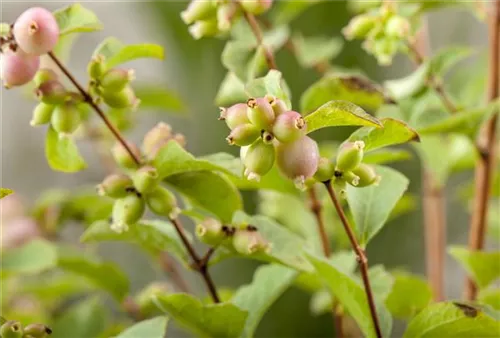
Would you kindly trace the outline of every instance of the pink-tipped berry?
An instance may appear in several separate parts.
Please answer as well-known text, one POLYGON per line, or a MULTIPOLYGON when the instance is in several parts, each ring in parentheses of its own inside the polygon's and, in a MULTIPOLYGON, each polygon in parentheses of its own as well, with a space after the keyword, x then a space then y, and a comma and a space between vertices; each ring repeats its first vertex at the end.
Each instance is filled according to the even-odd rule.
POLYGON ((21 14, 14 23, 13 32, 16 41, 20 48, 28 54, 37 55, 42 55, 52 50, 57 43, 59 36, 59 28, 56 20, 53 14, 49 11, 43 8, 37 7, 32 7, 21 14))
POLYGON ((106 177, 102 182, 102 183, 97 186, 97 191, 99 195, 103 196, 107 196, 113 198, 122 198, 126 196, 129 192, 132 187, 133 189, 133 183, 130 177, 124 174, 111 174, 106 177))
POLYGON ((307 130, 307 126, 305 121, 300 114, 294 111, 289 111, 279 115, 276 119, 274 123, 272 131, 275 137, 281 142, 285 143, 294 141, 306 135, 307 130))
POLYGON ((226 139, 230 145, 246 146, 251 144, 258 138, 260 134, 260 130, 252 124, 248 123, 246 124, 240 125, 233 129, 229 135, 226 139))
POLYGON ((280 170, 286 177, 294 180, 297 185, 301 185, 304 184, 305 180, 313 176, 317 169, 320 156, 317 143, 307 135, 291 143, 280 143, 277 147, 277 163, 280 170))
POLYGON ((244 103, 239 103, 226 108, 220 107, 220 115, 219 120, 224 120, 229 128, 232 130, 237 127, 243 124, 250 123, 250 121, 247 116, 247 105, 244 103))
POLYGON ((253 124, 259 129, 266 130, 270 130, 275 119, 275 115, 273 110, 270 104, 266 98, 250 98, 247 102, 248 109, 247 110, 247 115, 249 120, 253 124))
POLYGON ((28 55, 18 48, 15 52, 10 49, 5 50, 0 56, 1 66, 0 77, 3 81, 4 88, 9 88, 23 85, 32 80, 39 68, 40 62, 39 56, 28 55))

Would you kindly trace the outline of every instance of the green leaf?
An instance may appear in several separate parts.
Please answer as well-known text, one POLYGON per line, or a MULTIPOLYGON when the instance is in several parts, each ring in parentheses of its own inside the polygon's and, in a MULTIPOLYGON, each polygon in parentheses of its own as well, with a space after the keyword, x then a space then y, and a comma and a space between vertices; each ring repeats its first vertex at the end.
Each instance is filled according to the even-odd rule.
POLYGON ((124 63, 141 58, 149 58, 164 59, 164 52, 163 47, 155 44, 144 44, 126 45, 114 37, 109 37, 102 42, 96 49, 93 54, 94 56, 101 55, 106 59, 105 64, 107 68, 112 68, 124 63))
POLYGON ((47 132, 45 148, 45 154, 51 168, 57 171, 70 173, 79 171, 85 169, 87 165, 81 156, 75 143, 71 137, 64 137, 60 138, 57 132, 51 127, 50 127, 47 132))
POLYGON ((394 317, 403 320, 411 318, 426 307, 432 300, 432 291, 428 283, 423 279, 417 276, 402 272, 394 273, 394 283, 392 289, 385 302, 388 309, 394 317))
POLYGON ((84 233, 81 238, 81 242, 114 241, 122 241, 136 244, 156 257, 160 252, 167 251, 175 255, 183 262, 187 262, 187 253, 185 248, 174 227, 169 222, 157 220, 144 220, 134 225, 129 225, 129 230, 121 233, 111 230, 110 225, 107 221, 98 221, 91 225, 84 233))
POLYGON ((333 300, 331 294, 326 290, 321 290, 314 293, 311 297, 309 305, 310 311, 314 316, 319 316, 331 312, 333 307, 333 300))
POLYGON ((490 306, 497 311, 500 310, 500 289, 498 288, 489 288, 481 290, 480 290, 477 297, 478 301, 482 303, 490 306))
POLYGON ((212 213, 224 222, 230 222, 235 211, 242 209, 243 205, 241 195, 235 186, 226 178, 217 173, 206 171, 200 171, 196 172, 189 172, 173 175, 166 178, 166 182, 170 184, 176 190, 188 198, 188 200, 196 206, 200 207, 212 213))
POLYGON ((239 308, 248 312, 248 317, 246 321, 244 331, 242 337, 253 337, 258 324, 266 312, 270 307, 284 292, 293 282, 297 272, 285 267, 276 265, 266 265, 258 268, 254 274, 252 283, 248 285, 240 287, 233 296, 231 302, 239 308))
POLYGON ((500 323, 498 315, 491 310, 483 307, 455 302, 444 302, 432 304, 422 311, 410 322, 404 335, 405 338, 429 337, 498 337, 498 332, 500 332, 500 323))
POLYGON ((252 97, 262 97, 267 94, 272 95, 284 101, 289 109, 292 106, 290 101, 291 97, 290 92, 283 77, 281 72, 273 69, 268 72, 266 76, 252 80, 246 85, 245 89, 248 95, 252 97))
POLYGON ((115 263, 107 262, 101 262, 93 257, 89 257, 89 255, 77 255, 73 253, 65 253, 60 251, 58 262, 58 266, 63 270, 74 273, 82 277, 85 277, 89 282, 102 289, 110 293, 117 301, 122 301, 129 291, 129 283, 126 276, 115 263))
POLYGON ((385 83, 385 87, 394 99, 399 100, 410 97, 416 94, 424 88, 427 80, 430 69, 430 65, 429 62, 425 62, 418 67, 415 71, 406 77, 400 79, 387 81, 385 83))
POLYGON ((170 89, 162 85, 140 84, 142 85, 134 85, 134 91, 137 98, 140 99, 140 109, 150 109, 166 111, 178 115, 184 114, 186 111, 186 107, 179 97, 170 89))
POLYGON ((478 285, 481 288, 486 287, 495 280, 500 277, 500 251, 491 252, 477 251, 471 251, 466 248, 457 246, 453 246, 448 249, 449 254, 455 258, 460 263, 470 276, 478 285))
POLYGON ((349 137, 349 141, 354 142, 352 141, 362 140, 365 144, 365 151, 369 151, 388 146, 405 143, 413 141, 419 142, 420 140, 419 136, 415 130, 402 121, 389 118, 384 118, 380 120, 384 128, 364 127, 357 130, 349 137))
POLYGON ((397 162, 404 161, 408 160, 412 158, 412 154, 408 151, 399 149, 385 148, 387 149, 381 149, 374 151, 369 152, 365 154, 363 158, 363 162, 369 164, 383 164, 393 162, 397 162))
MULTIPOLYGON (((308 258, 315 268, 318 275, 322 278, 331 294, 338 300, 349 313, 356 322, 366 338, 367 337, 376 337, 376 333, 373 324, 365 292, 362 286, 347 275, 339 270, 324 258, 319 258, 312 255, 308 254, 308 258)), ((376 301, 376 310, 379 320, 382 332, 382 336, 389 337, 392 329, 392 319, 388 311, 382 303, 376 301)))
POLYGON ((167 328, 168 318, 163 316, 164 317, 157 317, 150 319, 145 320, 135 324, 114 338, 164 338, 167 328))
POLYGON ((245 91, 245 86, 243 82, 232 72, 228 72, 222 82, 220 86, 217 94, 215 100, 215 104, 218 106, 229 106, 233 104, 246 101, 248 97, 245 91))
POLYGON ((473 51, 470 47, 464 46, 449 46, 440 50, 432 57, 430 61, 431 65, 430 72, 437 75, 444 76, 449 70, 451 68, 458 63, 471 55, 473 51))
POLYGON ((241 81, 245 83, 261 74, 266 68, 265 59, 261 49, 256 49, 256 46, 245 41, 236 40, 238 41, 231 41, 227 42, 221 56, 222 63, 227 69, 238 77, 241 81))
POLYGON ((296 18, 305 11, 311 6, 317 3, 321 2, 321 0, 310 0, 306 1, 288 1, 278 2, 272 6, 272 18, 271 22, 276 25, 280 25, 289 23, 296 18))
POLYGON ((76 3, 55 11, 53 13, 59 26, 60 36, 72 33, 81 32, 90 32, 102 30, 103 26, 96 15, 91 11, 80 4, 76 3))
POLYGON ((193 296, 186 294, 171 294, 167 295, 155 296, 154 301, 159 309, 168 314, 175 320, 197 336, 204 337, 225 337, 232 338, 240 336, 243 330, 248 313, 240 309, 235 305, 228 303, 211 304, 207 305, 203 304, 193 296))
MULTIPOLYGON (((383 265, 376 265, 369 268, 368 273, 372 290, 373 293, 377 295, 377 299, 381 301, 385 301, 391 292, 394 282, 394 277, 385 269, 383 265)), ((360 286, 363 280, 359 279, 360 286)))
POLYGON ((307 122, 308 133, 312 132, 321 128, 339 126, 372 126, 380 128, 383 127, 382 123, 377 119, 367 113, 361 108, 352 103, 345 101, 331 101, 326 103, 310 114, 305 117, 305 121, 307 122))
POLYGON ((322 62, 327 62, 337 56, 341 52, 343 45, 343 40, 337 37, 334 38, 325 36, 317 36, 305 37, 301 35, 297 35, 292 39, 295 49, 295 54, 299 63, 303 67, 310 68, 322 62))
POLYGON ((0 199, 1 199, 13 193, 13 190, 5 188, 0 188, 0 199))
POLYGON ((313 111, 325 103, 331 100, 341 100, 350 102, 361 107, 371 112, 376 112, 385 101, 385 97, 381 89, 365 77, 353 74, 330 74, 325 76, 317 82, 310 86, 301 97, 300 101, 301 113, 306 114, 313 111))
POLYGON ((75 338, 81 338, 98 337, 101 332, 105 330, 108 319, 108 314, 103 305, 102 300, 98 297, 94 297, 80 302, 65 310, 55 321, 51 328, 53 332, 50 336, 52 338, 66 338, 70 337, 75 338))
POLYGON ((402 174, 395 170, 388 167, 376 166, 375 171, 381 176, 381 180, 379 184, 362 188, 358 188, 350 186, 347 187, 347 199, 354 221, 355 230, 361 245, 365 245, 369 242, 371 238, 379 232, 385 224, 392 210, 407 189, 410 181, 402 174))
POLYGON ((426 135, 421 138, 421 143, 414 145, 420 157, 432 174, 437 186, 444 186, 451 171, 451 167, 453 166, 452 157, 452 153, 450 152, 451 138, 438 135, 426 135))
POLYGON ((396 218, 416 210, 417 207, 419 202, 418 201, 419 197, 418 199, 415 195, 409 193, 405 193, 400 200, 399 200, 389 216, 388 223, 396 218))
POLYGON ((51 243, 45 240, 40 239, 36 239, 20 247, 3 252, 0 258, 1 274, 4 275, 35 275, 55 267, 57 264, 57 251, 55 246, 51 243))

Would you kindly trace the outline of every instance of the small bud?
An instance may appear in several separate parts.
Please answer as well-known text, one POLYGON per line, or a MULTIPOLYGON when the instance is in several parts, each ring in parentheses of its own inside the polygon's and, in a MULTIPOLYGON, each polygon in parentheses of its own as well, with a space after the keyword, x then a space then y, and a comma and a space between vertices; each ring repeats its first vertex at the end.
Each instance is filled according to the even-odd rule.
POLYGON ((217 35, 219 32, 217 22, 216 20, 199 20, 201 21, 197 21, 192 25, 188 28, 188 29, 193 38, 197 40, 202 38, 203 37, 209 37, 217 35))
POLYGON ((258 138, 260 134, 260 130, 252 124, 249 123, 238 126, 234 128, 226 139, 230 145, 246 146, 251 144, 258 138))
POLYGON ((222 225, 217 219, 209 218, 200 223, 196 225, 195 232, 200 241, 206 244, 213 246, 219 245, 226 237, 225 233, 222 230, 222 225))
POLYGON ((104 56, 100 55, 98 55, 93 58, 92 58, 87 67, 87 72, 90 78, 93 79, 100 79, 103 74, 105 70, 105 60, 104 56))
POLYGON ((154 301, 154 297, 160 295, 165 294, 170 291, 172 291, 169 284, 162 282, 153 282, 147 286, 137 294, 134 298, 135 303, 139 306, 139 313, 143 316, 147 318, 154 315, 158 311, 158 307, 156 305, 154 301))
POLYGON ((171 126, 163 122, 160 122, 157 124, 145 134, 142 144, 142 148, 144 153, 148 159, 154 159, 160 150, 165 146, 171 141, 175 141, 179 144, 184 147, 186 143, 183 135, 179 134, 173 135, 171 126))
POLYGON ((7 88, 24 85, 33 79, 39 67, 40 61, 40 57, 29 55, 18 48, 15 52, 10 49, 3 51, 0 55, 1 67, 0 74, 4 87, 7 88))
POLYGON ((33 80, 36 87, 40 86, 44 83, 48 81, 54 81, 58 80, 58 75, 52 69, 46 68, 42 68, 37 71, 33 80))
POLYGON ((305 136, 291 143, 280 143, 277 147, 277 163, 279 168, 284 175, 298 183, 303 182, 314 175, 317 170, 320 157, 317 142, 307 136, 305 136))
POLYGON ((212 0, 192 0, 189 4, 186 10, 181 12, 181 17, 184 22, 189 25, 193 23, 198 20, 202 20, 207 19, 211 17, 216 14, 217 6, 217 2, 212 0))
POLYGON ((49 104, 60 104, 64 102, 68 96, 68 94, 64 86, 57 80, 51 80, 43 82, 35 91, 35 95, 39 101, 49 104))
POLYGON ((285 143, 294 141, 306 135, 307 129, 306 123, 300 114, 294 111, 289 111, 279 115, 276 119, 273 126, 273 133, 276 138, 281 142, 285 143))
POLYGON ((158 183, 159 177, 157 170, 153 166, 147 165, 141 168, 133 174, 133 183, 137 191, 141 193, 145 194, 153 190, 158 183))
POLYGON ((326 182, 330 180, 331 180, 335 173, 335 167, 333 163, 327 158, 322 157, 319 159, 317 171, 314 175, 315 179, 320 182, 326 182))
POLYGON ((53 49, 57 43, 59 36, 59 27, 53 14, 46 9, 38 7, 32 7, 21 14, 14 23, 13 30, 13 34, 17 43, 22 50, 28 54, 37 55, 45 54, 53 49))
POLYGON ((129 193, 127 196, 116 200, 113 206, 112 217, 113 223, 112 221, 111 229, 116 232, 120 233, 128 230, 129 226, 134 224, 138 222, 144 214, 145 208, 145 203, 143 198, 138 196, 134 193, 129 193))
POLYGON ((233 236, 232 243, 235 250, 241 254, 246 255, 261 253, 269 253, 271 248, 270 245, 254 227, 249 229, 241 229, 237 230, 233 236))
POLYGON ((264 175, 270 171, 274 163, 275 159, 275 152, 273 144, 266 144, 261 140, 259 139, 250 146, 247 150, 243 162, 246 169, 246 176, 248 180, 252 180, 259 181, 260 177, 264 175))
POLYGON ((343 29, 343 33, 345 37, 349 40, 356 39, 362 39, 366 37, 375 26, 377 22, 377 18, 371 15, 359 15, 355 17, 349 22, 348 26, 343 29))
POLYGON ((157 186, 154 190, 146 195, 146 202, 150 210, 156 214, 161 216, 165 216, 174 219, 179 215, 180 211, 181 210, 177 207, 177 203, 175 195, 167 189, 161 186, 157 186))
POLYGON ((51 119, 51 124, 55 131, 62 135, 69 135, 73 133, 79 126, 81 122, 81 117, 80 112, 76 104, 70 101, 56 106, 52 114, 51 119))
POLYGON ((258 15, 262 14, 268 10, 271 6, 273 1, 271 0, 243 0, 239 2, 241 3, 241 5, 245 11, 253 14, 258 15))
POLYGON ((23 329, 21 323, 17 321, 13 321, 11 320, 3 324, 0 328, 0 337, 5 338, 21 338, 23 335, 23 329))
POLYGON ((35 338, 47 338, 53 332, 50 328, 43 324, 30 324, 24 328, 24 336, 22 337, 35 338))
POLYGON ((250 98, 247 102, 248 107, 247 112, 248 119, 259 129, 267 130, 271 129, 273 123, 275 119, 275 115, 273 110, 270 104, 266 98, 250 98))
POLYGON ((111 69, 104 73, 104 74, 100 80, 100 83, 104 90, 115 91, 120 91, 124 89, 126 85, 127 85, 133 80, 135 75, 133 70, 115 69, 111 69))
POLYGON ((288 111, 287 107, 284 101, 271 95, 265 95, 266 98, 270 104, 273 110, 276 117, 288 111))
POLYGON ((361 162, 363 158, 364 154, 363 150, 365 146, 364 141, 357 141, 353 142, 346 142, 340 146, 340 148, 337 157, 336 169, 340 171, 348 171, 352 170, 358 166, 361 162))
POLYGON ((117 108, 121 109, 128 108, 135 108, 138 106, 139 102, 132 88, 128 84, 124 88, 118 91, 107 89, 103 89, 101 96, 106 104, 113 108, 117 108))
POLYGON ((250 123, 250 121, 247 116, 247 105, 244 103, 239 103, 227 108, 220 108, 220 115, 219 120, 224 120, 229 128, 232 130, 238 126, 243 124, 250 123))
POLYGON ((377 175, 373 167, 369 165, 362 163, 356 168, 352 170, 353 174, 359 177, 359 179, 357 187, 365 187, 374 184, 378 184, 381 178, 379 175, 377 175))
POLYGON ((97 186, 97 191, 99 195, 103 196, 107 196, 113 198, 122 198, 128 195, 129 189, 133 187, 133 183, 130 177, 124 174, 111 174, 104 179, 102 183, 97 186))
POLYGON ((349 184, 356 187, 357 186, 358 186, 360 181, 360 177, 356 175, 351 171, 344 171, 342 174, 342 179, 349 184))
POLYGON ((31 127, 32 126, 37 126, 49 123, 51 121, 51 117, 55 107, 54 105, 48 104, 41 102, 34 108, 32 118, 30 122, 31 127))
POLYGON ((401 16, 395 15, 390 18, 387 22, 385 26, 385 32, 386 36, 391 37, 398 38, 402 38, 407 37, 410 32, 410 25, 409 21, 405 18, 401 16))
MULTIPOLYGON (((111 150, 113 157, 118 165, 123 168, 130 169, 137 168, 138 165, 121 143, 117 142, 111 150)), ((140 151, 135 144, 128 142, 127 141, 127 145, 137 159, 141 157, 140 151)))

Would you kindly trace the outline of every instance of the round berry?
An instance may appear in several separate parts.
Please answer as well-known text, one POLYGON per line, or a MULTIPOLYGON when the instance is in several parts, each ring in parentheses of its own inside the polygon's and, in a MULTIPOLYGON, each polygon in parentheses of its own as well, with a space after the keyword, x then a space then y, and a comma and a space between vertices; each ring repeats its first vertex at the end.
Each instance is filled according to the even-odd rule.
POLYGON ((275 115, 273 110, 270 104, 266 98, 250 98, 247 102, 248 107, 247 112, 248 117, 251 123, 255 125, 257 128, 265 130, 271 129, 273 123, 275 119, 275 115))
POLYGON ((340 146, 339 151, 337 155, 336 169, 340 171, 348 171, 352 170, 358 166, 361 162, 364 155, 364 151, 365 143, 362 141, 356 141, 354 142, 346 142, 340 146))
POLYGON ((335 173, 335 167, 333 163, 327 158, 323 157, 319 159, 317 171, 315 172, 314 177, 317 181, 322 182, 326 182, 330 180, 331 180, 335 173))
POLYGON ((246 149, 243 161, 246 169, 245 172, 245 176, 250 180, 254 180, 259 181, 261 176, 265 175, 266 173, 270 171, 274 163, 275 157, 275 150, 273 145, 264 143, 261 139, 259 139, 246 149))
POLYGON ((269 10, 272 4, 273 0, 244 0, 240 2, 244 10, 248 12, 253 14, 258 15, 262 14, 268 10, 269 10))
POLYGON ((40 65, 40 58, 37 56, 28 55, 18 48, 15 52, 9 49, 5 50, 0 56, 1 64, 1 69, 0 76, 3 81, 3 85, 7 88, 24 85, 33 79, 40 65))
POLYGON ((149 192, 146 196, 146 202, 150 210, 156 214, 159 215, 168 217, 172 219, 176 218, 180 212, 180 210, 177 205, 177 201, 175 195, 167 189, 161 186, 157 186, 153 191, 149 192))
POLYGON ((365 187, 374 184, 378 184, 381 178, 379 175, 377 175, 373 167, 369 165, 362 163, 356 168, 352 170, 353 174, 359 177, 358 184, 355 186, 360 187, 365 187))
POLYGON ((116 200, 113 206, 112 216, 113 222, 111 226, 112 230, 120 233, 128 230, 129 226, 134 224, 140 220, 144 213, 145 209, 145 204, 144 199, 134 193, 129 193, 126 197, 116 200))
POLYGON ((72 134, 79 126, 81 122, 81 117, 80 112, 76 104, 72 102, 68 102, 56 106, 52 114, 51 119, 51 125, 61 136, 66 135, 72 134))
POLYGON ((111 107, 114 108, 122 109, 131 107, 134 108, 140 103, 136 96, 132 88, 128 84, 124 88, 118 91, 111 89, 104 89, 102 92, 102 97, 105 103, 111 107))
POLYGON ((247 105, 244 103, 239 103, 227 108, 220 107, 220 115, 219 120, 224 120, 229 128, 232 130, 238 126, 243 124, 250 123, 250 121, 247 116, 247 105))
MULTIPOLYGON (((137 168, 138 165, 125 148, 120 142, 117 142, 111 150, 113 156, 117 164, 121 167, 128 169, 137 168)), ((127 146, 132 152, 136 158, 140 158, 141 154, 139 149, 134 143, 127 142, 127 146)))
POLYGON ((57 80, 49 80, 44 82, 35 90, 35 94, 38 99, 43 102, 49 104, 60 104, 64 102, 68 96, 68 94, 64 86, 57 80))
POLYGON ((36 87, 38 87, 42 84, 48 81, 57 80, 58 80, 58 76, 57 74, 54 70, 47 68, 42 68, 37 71, 33 80, 36 87))
POLYGON ((43 8, 38 7, 34 7, 27 10, 20 15, 14 24, 13 33, 16 41, 20 48, 28 54, 37 55, 45 54, 53 49, 57 43, 59 35, 59 28, 56 20, 53 14, 49 11, 43 8))
POLYGON ((251 144, 258 138, 260 134, 260 130, 252 124, 248 123, 246 124, 240 125, 233 129, 229 135, 226 139, 230 145, 246 146, 251 144))
POLYGON ((111 69, 104 73, 104 74, 100 80, 100 83, 104 90, 119 91, 123 90, 127 84, 128 84, 134 79, 135 75, 133 70, 115 69, 111 69))
POLYGON ((111 174, 106 177, 102 182, 102 183, 97 186, 97 193, 102 196, 107 196, 113 198, 121 198, 125 197, 128 193, 129 189, 133 188, 133 183, 130 177, 124 174, 111 174))
POLYGON ((50 122, 52 114, 55 108, 55 106, 41 102, 34 108, 33 112, 32 119, 30 122, 31 127, 32 126, 36 126, 46 124, 50 122))
POLYGON ((284 175, 291 179, 305 181, 305 179, 312 177, 317 170, 320 156, 317 143, 312 139, 307 136, 305 136, 291 143, 280 143, 277 147, 277 163, 279 168, 284 175))
POLYGON ((285 143, 294 141, 306 135, 307 129, 306 123, 300 114, 294 111, 288 111, 278 116, 275 121, 273 127, 273 133, 276 138, 281 142, 285 143))

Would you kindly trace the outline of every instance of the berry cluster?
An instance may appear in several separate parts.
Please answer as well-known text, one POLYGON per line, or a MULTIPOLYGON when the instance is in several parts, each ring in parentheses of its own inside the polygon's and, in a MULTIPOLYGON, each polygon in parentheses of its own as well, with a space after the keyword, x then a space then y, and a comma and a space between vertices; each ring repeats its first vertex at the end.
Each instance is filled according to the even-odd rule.
POLYGON ((228 144, 241 146, 240 156, 245 167, 244 175, 250 180, 260 181, 260 177, 268 173, 276 162, 281 172, 287 177, 293 180, 299 186, 303 186, 306 179, 313 176, 318 166, 319 154, 317 143, 306 135, 307 131, 307 124, 300 114, 294 111, 288 110, 284 102, 276 97, 266 95, 265 97, 248 99, 247 103, 239 103, 227 108, 221 108, 220 119, 225 121, 231 131, 227 138, 228 144))
POLYGON ((51 12, 43 8, 34 7, 27 10, 20 15, 12 26, 10 31, 0 39, 2 56, 1 63, 1 77, 6 88, 23 85, 32 80, 39 68, 40 64, 40 56, 52 50, 57 43, 59 35, 59 28, 56 20, 51 12))
POLYGON ((0 328, 0 337, 11 338, 46 338, 53 332, 50 328, 45 325, 41 324, 29 324, 23 328, 22 324, 18 321, 11 320, 5 322, 0 328))
POLYGON ((159 123, 145 135, 142 145, 142 153, 135 144, 127 143, 129 147, 137 158, 144 158, 146 164, 140 165, 131 157, 122 144, 118 143, 112 148, 112 154, 116 162, 127 173, 116 173, 108 176, 97 186, 97 190, 100 195, 114 198, 115 202, 113 206, 111 227, 114 231, 121 232, 126 231, 130 225, 137 223, 143 215, 147 206, 155 214, 171 218, 176 218, 180 211, 174 194, 160 184, 159 176, 156 168, 148 164, 168 142, 174 141, 184 146, 184 138, 181 134, 172 135, 170 126, 164 123, 159 123))
POLYGON ((387 5, 366 14, 361 14, 355 17, 349 22, 348 26, 344 28, 343 33, 347 39, 364 39, 363 48, 368 52, 374 55, 381 65, 389 65, 397 52, 406 48, 405 44, 410 34, 410 24, 408 19, 396 13, 394 7, 387 5))
POLYGON ((233 23, 241 15, 243 11, 257 15, 263 14, 272 6, 272 0, 244 0, 239 2, 228 0, 192 0, 186 9, 181 13, 181 17, 184 22, 190 26, 189 31, 195 39, 199 39, 203 37, 214 36, 230 32, 233 23))

